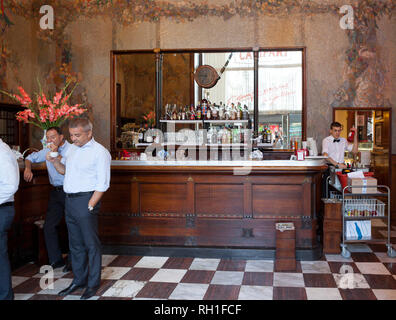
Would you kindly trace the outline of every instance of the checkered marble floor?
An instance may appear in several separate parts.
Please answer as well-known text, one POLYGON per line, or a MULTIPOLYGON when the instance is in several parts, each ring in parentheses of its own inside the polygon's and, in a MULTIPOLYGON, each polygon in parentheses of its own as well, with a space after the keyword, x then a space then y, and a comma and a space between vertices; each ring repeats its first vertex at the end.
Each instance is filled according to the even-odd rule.
MULTIPOLYGON (((241 260, 204 258, 107 255, 102 256, 103 265, 101 286, 96 295, 90 300, 115 299, 139 300, 146 299, 195 300, 311 300, 396 300, 396 258, 389 258, 386 253, 386 248, 384 244, 348 245, 352 258, 346 259, 339 255, 324 255, 320 261, 297 261, 297 270, 293 272, 274 272, 274 260, 241 260)), ((82 290, 65 297, 60 297, 56 294, 72 282, 73 276, 72 272, 64 273, 59 269, 54 270, 53 287, 47 287, 49 282, 40 271, 40 266, 30 263, 13 272, 12 281, 16 300, 71 300, 80 298, 82 290)))

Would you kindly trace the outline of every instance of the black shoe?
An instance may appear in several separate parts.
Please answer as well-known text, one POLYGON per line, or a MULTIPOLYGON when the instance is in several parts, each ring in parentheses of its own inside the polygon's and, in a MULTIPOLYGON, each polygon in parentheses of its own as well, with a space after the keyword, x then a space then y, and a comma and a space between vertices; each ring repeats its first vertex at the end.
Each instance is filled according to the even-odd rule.
POLYGON ((83 294, 82 295, 80 299, 82 300, 86 300, 94 296, 99 288, 98 287, 92 288, 87 287, 83 294))
POLYGON ((59 267, 64 267, 65 265, 65 261, 62 259, 58 261, 51 264, 50 266, 54 269, 61 268, 59 267))
POLYGON ((68 295, 81 288, 85 288, 85 285, 76 285, 72 283, 70 286, 63 290, 58 293, 59 296, 64 296, 68 295))
POLYGON ((70 263, 66 263, 66 264, 63 269, 62 271, 65 273, 70 272, 72 269, 72 267, 70 263))

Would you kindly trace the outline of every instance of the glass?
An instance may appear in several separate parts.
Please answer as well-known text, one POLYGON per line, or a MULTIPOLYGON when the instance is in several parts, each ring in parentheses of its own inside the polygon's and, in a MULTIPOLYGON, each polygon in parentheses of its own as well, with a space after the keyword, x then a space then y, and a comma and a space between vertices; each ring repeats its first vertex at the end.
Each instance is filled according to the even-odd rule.
POLYGON ((303 58, 302 51, 299 50, 295 51, 260 51, 258 65, 258 102, 259 116, 258 123, 259 125, 258 132, 271 132, 271 143, 277 140, 277 145, 286 148, 290 145, 291 140, 301 141, 302 137, 303 85, 303 73, 302 66, 303 58))
MULTIPOLYGON (((176 132, 184 128, 195 130, 212 128, 217 131, 223 128, 230 130, 248 128, 257 131, 266 129, 266 138, 278 148, 289 147, 290 138, 301 139, 303 135, 303 78, 303 49, 277 51, 264 49, 258 52, 258 62, 253 50, 232 52, 228 51, 197 52, 192 50, 178 51, 165 50, 156 55, 152 52, 114 52, 114 66, 112 114, 115 125, 112 145, 118 148, 134 148, 133 136, 139 129, 146 130, 149 122, 146 115, 150 114, 150 119, 156 116, 155 112, 158 107, 160 124, 149 123, 165 132, 169 123, 174 124, 176 132), (203 80, 206 74, 197 75, 195 71, 202 65, 209 65, 220 77, 212 88, 204 88, 197 85, 196 79, 203 80), (198 115, 205 113, 205 120, 222 120, 220 121, 193 122, 188 120, 197 120, 198 115), (254 128, 255 111, 258 111, 258 128, 254 128), (254 86, 256 74, 258 83, 257 93, 254 86), (210 109, 204 98, 211 102, 210 109), (173 122, 168 120, 184 120, 173 122), (258 110, 253 109, 258 104, 258 110)), ((233 140, 238 141, 237 137, 233 140)))
POLYGON ((188 106, 190 105, 190 88, 191 86, 190 65, 193 55, 189 53, 164 53, 163 56, 162 70, 163 74, 162 87, 162 103, 163 109, 162 114, 164 114, 166 104, 177 105, 178 108, 188 106))
MULTIPOLYGON (((123 133, 128 132, 137 132, 142 127, 147 126, 147 121, 143 118, 150 112, 155 112, 156 96, 155 89, 156 91, 155 75, 156 67, 155 54, 149 53, 136 53, 132 54, 120 54, 115 56, 115 80, 116 123, 117 127, 116 138, 121 138, 123 133)), ((130 148, 130 145, 123 145, 122 148, 130 148)))
MULTIPOLYGON (((219 52, 214 53, 202 53, 202 65, 209 65, 215 68, 217 72, 221 77, 214 87, 208 89, 202 88, 202 99, 206 99, 218 105, 222 104, 230 107, 233 102, 236 107, 240 103, 242 107, 247 106, 250 114, 253 115, 254 101, 254 65, 253 52, 232 52, 232 56, 230 52, 219 52), (220 74, 221 70, 229 59, 229 62, 222 74, 220 74)), ((195 101, 196 105, 199 101, 199 95, 195 95, 195 101)), ((196 58, 195 70, 199 65, 196 58)), ((197 93, 198 85, 195 84, 197 93)))

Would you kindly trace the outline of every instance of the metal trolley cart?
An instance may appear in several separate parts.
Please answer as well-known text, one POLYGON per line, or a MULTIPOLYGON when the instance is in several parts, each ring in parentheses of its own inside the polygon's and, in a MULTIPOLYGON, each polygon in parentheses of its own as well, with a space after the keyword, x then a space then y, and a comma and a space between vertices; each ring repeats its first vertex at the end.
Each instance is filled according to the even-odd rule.
MULTIPOLYGON (((370 224, 370 237, 363 237, 358 231, 358 237, 351 236, 349 231, 349 239, 347 236, 347 223, 350 228, 352 222, 369 221, 376 219, 387 220, 387 240, 386 244, 388 257, 396 257, 396 253, 390 242, 390 187, 383 185, 377 185, 377 193, 356 193, 344 192, 351 188, 348 186, 344 187, 342 191, 342 213, 343 221, 342 242, 341 246, 342 250, 342 256, 348 259, 351 255, 350 251, 348 251, 346 243, 373 242, 382 243, 385 239, 373 239, 371 236, 371 221, 370 224), (379 199, 376 197, 386 197, 387 205, 379 199), (379 191, 381 190, 386 190, 383 192, 379 191)), ((355 227, 359 231, 359 226, 355 227)))

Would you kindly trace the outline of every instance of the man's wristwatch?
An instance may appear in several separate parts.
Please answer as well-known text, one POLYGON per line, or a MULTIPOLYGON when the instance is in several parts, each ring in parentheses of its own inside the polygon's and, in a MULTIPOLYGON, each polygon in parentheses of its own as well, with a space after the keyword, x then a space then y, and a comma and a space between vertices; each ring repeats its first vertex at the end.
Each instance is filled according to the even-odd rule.
POLYGON ((94 207, 93 207, 89 205, 88 208, 89 211, 93 211, 94 207))
POLYGON ((335 166, 335 168, 337 168, 338 170, 339 166, 339 164, 338 162, 335 166))

